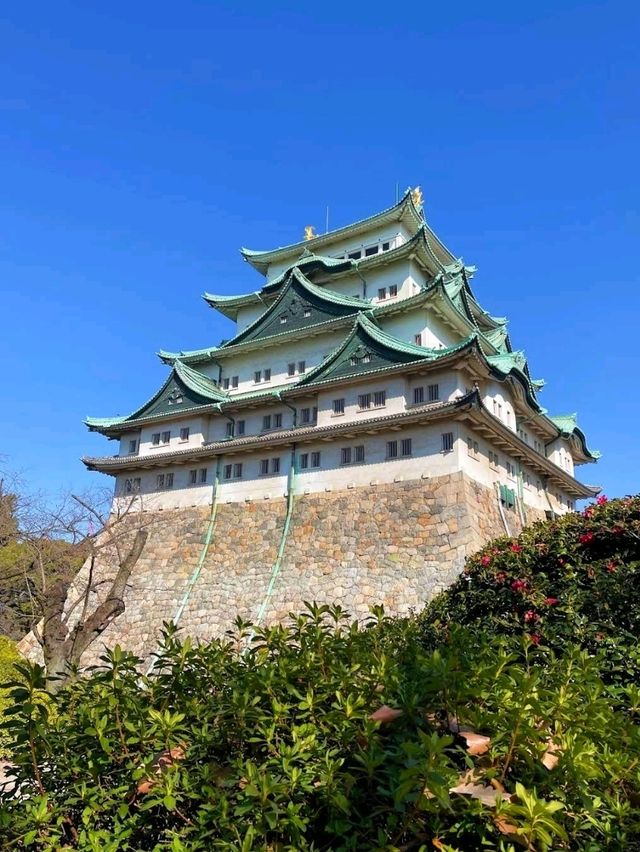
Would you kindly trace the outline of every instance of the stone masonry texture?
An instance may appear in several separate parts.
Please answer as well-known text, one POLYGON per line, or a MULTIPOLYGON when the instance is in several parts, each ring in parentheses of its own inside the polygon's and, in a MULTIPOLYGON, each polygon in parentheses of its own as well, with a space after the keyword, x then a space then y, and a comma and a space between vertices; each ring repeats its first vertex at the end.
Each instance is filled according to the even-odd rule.
MULTIPOLYGON (((467 557, 490 539, 505 535, 496 493, 459 473, 437 478, 369 486, 337 492, 296 496, 279 572, 269 597, 267 591, 281 541, 286 514, 285 498, 219 505, 210 543, 201 571, 179 620, 180 635, 205 640, 225 634, 237 616, 254 621, 266 598, 263 625, 286 619, 289 613, 302 611, 305 602, 338 603, 356 618, 365 618, 372 605, 382 603, 389 614, 405 614, 418 609, 457 578, 467 557)), ((125 597, 125 610, 87 651, 82 663, 94 664, 105 649, 117 643, 148 659, 164 622, 173 619, 204 549, 211 510, 196 507, 132 515, 126 521, 130 528, 146 526, 149 536, 141 557, 133 571, 125 597)), ((93 582, 115 575, 114 548, 105 547, 94 569, 93 582)), ((523 528, 517 512, 504 509, 510 533, 515 534, 523 528)), ((78 577, 70 598, 86 588, 87 565, 78 577)), ((37 648, 31 635, 20 644, 24 653, 37 657, 37 648)), ((527 522, 538 520, 542 515, 527 509, 527 522)))

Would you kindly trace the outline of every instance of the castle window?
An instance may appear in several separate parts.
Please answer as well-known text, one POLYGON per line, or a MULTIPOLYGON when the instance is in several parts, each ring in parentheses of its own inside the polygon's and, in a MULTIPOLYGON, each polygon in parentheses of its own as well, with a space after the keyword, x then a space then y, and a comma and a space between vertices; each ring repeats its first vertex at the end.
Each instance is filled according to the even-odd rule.
POLYGON ((357 251, 355 251, 348 254, 348 258, 354 260, 360 259, 362 255, 361 249, 357 251))
POLYGON ((223 473, 223 477, 225 480, 229 480, 232 478, 232 474, 233 466, 230 464, 228 464, 224 466, 223 473))
POLYGON ((203 468, 199 470, 199 482, 202 484, 206 483, 207 477, 207 468, 203 468))
POLYGON ((345 447, 341 449, 341 464, 346 465, 351 463, 351 458, 352 454, 351 447, 345 447))
POLYGON ((160 433, 153 433, 151 437, 151 442, 152 446, 158 446, 160 445, 160 441, 161 435, 160 433))
POLYGON ((384 407, 386 403, 386 391, 384 390, 374 392, 374 407, 384 407))
POLYGON ((156 478, 156 485, 158 489, 163 489, 165 486, 165 475, 163 474, 158 474, 156 478))
POLYGON ((365 363, 370 363, 372 359, 371 353, 367 352, 366 352, 362 358, 362 362, 365 363))
POLYGON ((388 441, 386 445, 387 449, 386 455, 387 459, 397 458, 398 454, 398 443, 395 439, 394 441, 388 441))
POLYGON ((166 444, 170 443, 170 439, 171 433, 170 431, 163 431, 162 434, 162 444, 166 444))
POLYGON ((398 296, 397 295, 398 290, 397 285, 390 285, 389 288, 389 296, 392 297, 398 296))
POLYGON ((371 406, 371 393, 367 393, 358 395, 358 406, 359 410, 368 410, 371 406))
POLYGON ((467 439, 468 455, 473 458, 478 458, 479 454, 479 447, 478 442, 473 440, 472 438, 468 437, 467 439))
POLYGON ((265 368, 263 372, 264 372, 264 381, 267 382, 271 380, 271 368, 265 368))
POLYGON ((230 438, 234 437, 234 424, 231 420, 226 423, 226 436, 230 438))
POLYGON ((303 375, 306 371, 306 361, 302 360, 298 362, 298 373, 303 375))
POLYGON ((280 315, 279 320, 282 325, 286 324, 288 319, 286 315, 280 315))
POLYGON ((432 384, 428 386, 428 402, 439 401, 439 384, 432 384))
POLYGON ((137 439, 133 439, 129 441, 129 446, 128 453, 130 454, 134 454, 136 453, 138 448, 137 439))
POLYGON ((236 436, 240 436, 245 434, 245 420, 237 420, 235 426, 236 424, 236 436))
POLYGON ((357 463, 364 462, 365 458, 365 449, 364 445, 354 446, 354 461, 357 463))
POLYGON ((271 459, 271 474, 275 474, 280 472, 280 459, 279 457, 275 457, 271 459))
POLYGON ((225 377, 222 381, 222 386, 224 390, 225 390, 229 389, 230 385, 230 379, 225 377))
POLYGON ((239 384, 239 376, 236 375, 231 378, 231 387, 234 388, 238 388, 239 384))
POLYGON ((165 474, 158 474, 156 478, 156 485, 159 490, 165 489, 169 489, 173 487, 174 477, 174 473, 169 473, 165 474))
POLYGON ((168 473, 166 474, 165 483, 165 487, 167 488, 171 488, 173 487, 174 479, 174 474, 172 473, 168 473))
POLYGON ((333 399, 333 415, 343 415, 345 411, 345 401, 344 397, 339 399, 333 399))
POLYGON ((499 456, 490 449, 488 453, 489 462, 490 466, 495 469, 499 467, 499 456))
POLYGON ((295 375, 295 363, 292 362, 288 364, 287 373, 288 376, 291 377, 295 375))
POLYGON ((180 430, 180 440, 184 442, 189 440, 190 431, 190 427, 182 427, 180 430))
POLYGON ((424 387, 420 386, 413 389, 413 400, 414 404, 422 404, 424 401, 424 387))
POLYGON ((347 447, 341 448, 341 465, 348 465, 354 463, 363 463, 365 460, 365 449, 364 445, 360 445, 353 447, 347 447))
POLYGON ((442 433, 441 438, 441 450, 444 454, 452 451, 454 446, 454 437, 452 432, 448 432, 446 433, 442 433))
POLYGON ((386 287, 383 287, 378 289, 378 299, 382 300, 386 299, 387 295, 387 292, 386 287))
POLYGON ((379 252, 379 247, 380 246, 376 245, 374 246, 370 246, 365 248, 365 257, 367 257, 375 255, 379 252))
POLYGON ((269 459, 262 459, 260 462, 260 475, 265 476, 263 475, 268 475, 269 471, 269 459))
POLYGON ((141 486, 141 480, 140 476, 135 478, 129 478, 125 480, 125 485, 124 490, 125 494, 139 493, 141 486))
MULTIPOLYGON (((233 466, 233 474, 234 478, 240 478, 242 477, 242 473, 243 467, 242 463, 235 463, 233 466)), ((204 472, 205 472, 206 475, 206 469, 204 472)))
POLYGON ((407 439, 402 439, 401 444, 401 454, 403 457, 412 456, 412 438, 405 438, 407 439))
POLYGON ((423 334, 419 333, 414 335, 414 344, 420 346, 422 345, 422 335, 423 334))
POLYGON ((311 316, 311 308, 305 308, 303 314, 305 318, 307 318, 311 316))
POLYGON ((262 425, 262 429, 265 430, 270 430, 271 428, 271 422, 272 420, 271 415, 264 415, 263 418, 262 425))
POLYGON ((282 426, 282 413, 278 413, 274 415, 274 428, 281 428, 282 426))
POLYGON ((316 468, 320 467, 321 461, 321 455, 320 451, 316 451, 311 453, 311 467, 316 468))
POLYGON ((189 484, 194 486, 197 482, 197 477, 198 473, 197 469, 193 469, 189 471, 189 484))
POLYGON ((262 370, 258 370, 254 372, 254 383, 260 383, 262 380, 262 370))
POLYGON ((317 407, 314 406, 313 408, 309 407, 305 407, 301 409, 301 419, 303 424, 308 424, 317 421, 317 407))
POLYGON ((515 477, 516 471, 515 466, 509 461, 507 461, 506 464, 507 475, 512 478, 515 477))
POLYGON ((300 455, 299 459, 299 463, 300 469, 307 469, 309 465, 309 457, 307 453, 305 453, 300 455))
POLYGON ((387 241, 382 243, 382 251, 388 251, 390 247, 390 242, 387 241))

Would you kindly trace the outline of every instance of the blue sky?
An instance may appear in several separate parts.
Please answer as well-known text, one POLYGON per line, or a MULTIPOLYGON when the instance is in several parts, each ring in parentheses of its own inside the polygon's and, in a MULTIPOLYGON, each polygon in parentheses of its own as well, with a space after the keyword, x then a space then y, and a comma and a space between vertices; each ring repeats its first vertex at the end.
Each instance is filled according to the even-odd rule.
POLYGON ((102 478, 84 471, 79 456, 115 452, 114 444, 84 430, 83 417, 128 413, 151 395, 167 375, 156 350, 202 347, 230 335, 231 326, 200 300, 203 290, 232 294, 259 288, 260 278, 239 256, 238 247, 268 248, 298 240, 306 223, 323 229, 326 205, 335 228, 394 203, 396 186, 423 185, 428 221, 454 253, 479 267, 474 289, 491 312, 509 317, 512 341, 527 352, 534 376, 548 379, 541 400, 552 414, 577 410, 592 447, 603 450, 602 462, 579 473, 612 495, 640 491, 638 356, 640 77, 637 55, 640 7, 629 2, 582 2, 406 4, 208 2, 20 3, 3 3, 0 27, 3 67, 0 79, 0 228, 1 356, 4 372, 0 422, 0 457, 38 489, 83 489, 102 478))

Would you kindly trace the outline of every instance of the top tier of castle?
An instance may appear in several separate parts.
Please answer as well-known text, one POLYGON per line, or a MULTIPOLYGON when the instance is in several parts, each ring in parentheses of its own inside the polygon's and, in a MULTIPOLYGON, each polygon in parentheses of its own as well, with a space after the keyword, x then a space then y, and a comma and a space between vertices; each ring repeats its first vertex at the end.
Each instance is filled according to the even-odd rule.
POLYGON ((510 502, 557 514, 574 508, 574 501, 598 493, 575 479, 573 466, 596 460, 574 415, 549 416, 537 398, 544 383, 531 377, 524 352, 512 348, 505 318, 492 316, 479 305, 470 283, 474 270, 455 258, 425 222, 420 189, 408 190, 394 206, 348 226, 318 236, 308 227, 303 241, 270 251, 241 250, 244 259, 267 278, 259 291, 241 295, 203 295, 208 304, 236 323, 235 335, 218 346, 158 355, 171 369, 167 380, 151 399, 129 416, 86 420, 89 428, 121 441, 117 456, 84 458, 87 467, 116 476, 116 494, 153 508, 204 504, 212 500, 233 501, 281 497, 292 490, 303 493, 361 487, 376 483, 433 477, 462 470, 510 502))

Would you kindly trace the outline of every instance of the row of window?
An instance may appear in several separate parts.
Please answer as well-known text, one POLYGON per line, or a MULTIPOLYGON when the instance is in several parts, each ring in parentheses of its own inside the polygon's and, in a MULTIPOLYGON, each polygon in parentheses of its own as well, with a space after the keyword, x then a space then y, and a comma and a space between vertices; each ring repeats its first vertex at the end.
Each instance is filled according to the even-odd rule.
POLYGON ((347 253, 347 259, 357 260, 366 257, 374 256, 378 253, 388 251, 391 246, 391 241, 383 241, 385 242, 370 245, 347 253))
MULTIPOLYGON (((279 320, 281 325, 287 324, 288 320, 288 315, 284 313, 280 315, 279 320)), ((305 307, 303 311, 303 315, 306 319, 311 316, 312 311, 310 307, 305 307)))
POLYGON ((383 300, 389 297, 390 298, 397 296, 398 290, 397 285, 391 285, 388 287, 382 287, 378 289, 378 299, 383 300))
MULTIPOLYGON (((166 445, 170 443, 171 437, 171 433, 170 429, 165 431, 153 433, 151 437, 151 446, 157 446, 166 445)), ((190 432, 190 427, 181 427, 179 433, 180 442, 185 442, 189 440, 190 432)), ((134 453, 137 449, 137 440, 131 440, 129 443, 129 453, 134 453)))

